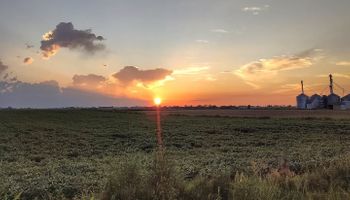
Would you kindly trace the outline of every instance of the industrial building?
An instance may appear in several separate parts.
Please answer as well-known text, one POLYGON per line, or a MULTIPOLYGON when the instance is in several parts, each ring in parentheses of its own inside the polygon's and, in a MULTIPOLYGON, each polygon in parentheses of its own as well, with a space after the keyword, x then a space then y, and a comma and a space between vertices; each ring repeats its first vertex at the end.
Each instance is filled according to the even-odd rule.
POLYGON ((334 93, 334 84, 333 77, 330 73, 329 78, 329 95, 324 95, 314 94, 310 97, 304 93, 304 84, 302 80, 301 83, 301 94, 299 94, 296 98, 297 104, 297 108, 300 109, 341 109, 343 110, 350 109, 350 94, 347 95, 341 98, 340 96, 334 93))

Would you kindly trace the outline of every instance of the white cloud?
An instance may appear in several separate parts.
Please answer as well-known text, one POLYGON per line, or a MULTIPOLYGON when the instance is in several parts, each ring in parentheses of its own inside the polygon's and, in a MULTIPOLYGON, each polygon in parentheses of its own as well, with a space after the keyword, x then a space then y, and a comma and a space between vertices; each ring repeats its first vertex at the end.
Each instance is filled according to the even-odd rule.
POLYGON ((227 33, 230 32, 224 29, 212 29, 211 32, 218 33, 227 33))
POLYGON ((279 72, 284 71, 299 69, 309 67, 319 58, 314 55, 317 51, 313 50, 302 52, 302 53, 298 55, 288 55, 278 56, 268 59, 260 59, 256 61, 251 62, 242 66, 233 73, 242 78, 246 83, 254 88, 260 88, 260 86, 267 83, 276 82, 280 81, 277 76, 279 72))
POLYGON ((201 73, 206 71, 210 68, 208 67, 188 67, 190 68, 178 69, 173 71, 173 75, 192 75, 201 73))
POLYGON ((267 10, 271 7, 269 5, 265 5, 261 7, 255 6, 249 7, 245 7, 241 9, 243 10, 241 11, 248 12, 254 15, 258 15, 262 12, 267 10))
POLYGON ((350 66, 350 61, 339 61, 341 62, 337 62, 336 65, 339 66, 350 66))

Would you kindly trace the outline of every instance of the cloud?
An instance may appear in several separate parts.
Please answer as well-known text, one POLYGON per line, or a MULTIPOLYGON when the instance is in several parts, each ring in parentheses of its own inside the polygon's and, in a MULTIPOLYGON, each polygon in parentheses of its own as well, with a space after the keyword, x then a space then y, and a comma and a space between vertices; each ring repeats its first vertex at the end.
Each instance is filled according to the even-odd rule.
POLYGON ((285 93, 284 94, 288 93, 295 94, 299 91, 300 91, 301 86, 299 85, 301 84, 283 84, 285 85, 281 85, 277 90, 272 91, 272 93, 277 94, 281 94, 285 93))
POLYGON ((227 33, 230 32, 224 29, 212 29, 211 32, 218 33, 227 33))
POLYGON ((208 44, 210 42, 207 40, 200 39, 196 40, 197 43, 208 44))
MULTIPOLYGON (((350 79, 350 74, 336 73, 332 73, 333 77, 343 78, 350 79)), ((322 75, 318 75, 317 77, 324 78, 328 78, 329 76, 329 74, 320 74, 322 75)))
POLYGON ((102 83, 106 81, 106 78, 102 76, 93 74, 90 74, 86 75, 74 75, 72 79, 73 79, 73 85, 76 86, 84 86, 82 87, 89 86, 87 87, 92 86, 97 87, 101 85, 102 83))
POLYGON ((87 107, 110 106, 133 106, 137 105, 142 106, 148 104, 142 100, 119 97, 115 97, 101 94, 68 87, 66 88, 61 88, 57 81, 48 81, 37 83, 30 83, 18 81, 12 83, 4 81, 0 81, 0 107, 30 108, 47 108, 70 107, 87 107))
POLYGON ((276 57, 269 59, 261 59, 257 61, 252 62, 245 65, 239 69, 239 72, 241 72, 244 74, 257 74, 267 72, 276 72, 280 71, 287 70, 302 68, 307 67, 312 65, 312 61, 311 58, 305 57, 306 58, 291 56, 279 56, 281 57, 276 57))
POLYGON ((254 15, 258 15, 263 11, 265 11, 269 9, 270 7, 269 5, 265 5, 262 7, 253 6, 251 7, 246 7, 242 8, 242 11, 252 13, 254 15))
POLYGON ((191 67, 187 68, 174 70, 172 74, 175 75, 193 75, 201 73, 206 71, 210 68, 208 67, 191 67))
POLYGON ((350 66, 350 62, 348 61, 339 61, 341 62, 337 62, 336 65, 339 66, 350 66))
POLYGON ((0 74, 1 74, 8 69, 8 66, 2 63, 1 59, 0 62, 0 74))
POLYGON ((9 67, 7 65, 3 64, 1 60, 0 61, 0 81, 5 81, 10 83, 15 82, 17 81, 17 77, 12 75, 14 74, 11 72, 5 72, 7 71, 9 67))
POLYGON ((162 80, 166 78, 172 74, 172 71, 170 70, 159 68, 147 70, 140 70, 139 68, 132 66, 126 66, 118 72, 114 74, 113 73, 113 77, 119 80, 122 84, 127 85, 128 85, 135 81, 141 82, 144 84, 148 84, 153 82, 162 80))
POLYGON ((25 59, 24 57, 23 63, 28 65, 33 63, 34 61, 34 59, 30 57, 26 57, 25 59))
POLYGON ((286 55, 274 57, 269 59, 261 59, 241 66, 238 70, 234 71, 234 73, 243 79, 248 84, 255 88, 259 88, 261 83, 263 83, 267 81, 272 82, 275 78, 278 73, 282 71, 285 71, 299 69, 309 67, 319 58, 313 54, 319 52, 314 50, 309 50, 296 55, 286 56, 286 55))
POLYGON ((103 49, 106 47, 99 42, 105 39, 101 36, 97 36, 92 33, 90 29, 86 30, 76 30, 71 22, 66 23, 62 22, 57 25, 55 29, 43 35, 43 39, 41 43, 40 49, 42 50, 42 54, 44 58, 48 58, 56 54, 60 48, 64 48, 75 49, 81 48, 87 52, 92 53, 103 49))
POLYGON ((209 74, 208 74, 205 76, 205 80, 208 81, 212 82, 217 81, 217 78, 216 78, 209 74))
POLYGON ((26 49, 29 49, 34 48, 34 45, 28 44, 26 42, 25 47, 26 45, 26 49))

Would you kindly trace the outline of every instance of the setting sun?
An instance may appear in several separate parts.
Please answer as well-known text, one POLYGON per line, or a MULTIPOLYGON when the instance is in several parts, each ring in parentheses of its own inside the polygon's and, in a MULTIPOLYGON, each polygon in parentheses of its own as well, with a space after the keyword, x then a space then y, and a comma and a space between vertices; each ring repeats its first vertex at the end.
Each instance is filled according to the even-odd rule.
POLYGON ((157 97, 155 98, 154 99, 154 104, 158 106, 161 104, 162 100, 161 98, 157 97))

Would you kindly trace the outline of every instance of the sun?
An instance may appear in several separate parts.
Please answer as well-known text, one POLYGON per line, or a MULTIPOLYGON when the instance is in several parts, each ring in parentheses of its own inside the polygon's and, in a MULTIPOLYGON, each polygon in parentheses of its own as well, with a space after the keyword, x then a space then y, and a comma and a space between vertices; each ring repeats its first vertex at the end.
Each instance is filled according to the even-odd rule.
POLYGON ((154 100, 154 104, 158 106, 161 104, 162 100, 160 97, 155 97, 154 100))

